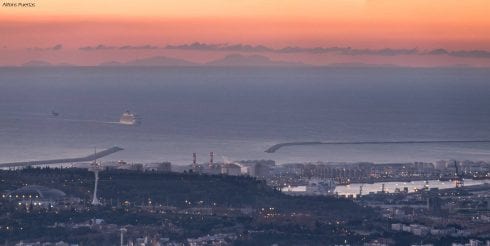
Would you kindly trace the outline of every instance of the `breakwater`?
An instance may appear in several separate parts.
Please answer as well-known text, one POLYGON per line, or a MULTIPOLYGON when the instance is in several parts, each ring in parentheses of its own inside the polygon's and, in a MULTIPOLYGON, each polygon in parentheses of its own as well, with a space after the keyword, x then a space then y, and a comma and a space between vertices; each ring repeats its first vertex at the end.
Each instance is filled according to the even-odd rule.
POLYGON ((57 159, 47 160, 39 160, 20 162, 2 163, 0 164, 0 168, 13 167, 32 166, 37 165, 60 164, 67 163, 86 162, 93 161, 119 151, 123 150, 124 149, 116 146, 90 155, 84 157, 72 158, 57 159))
POLYGON ((322 142, 318 141, 304 142, 291 142, 275 144, 264 151, 267 153, 273 153, 277 151, 281 148, 290 146, 307 145, 362 145, 385 144, 420 144, 443 143, 490 143, 490 140, 424 140, 416 141, 410 140, 412 141, 353 141, 347 142, 349 141, 343 142, 340 141, 336 142, 322 142))

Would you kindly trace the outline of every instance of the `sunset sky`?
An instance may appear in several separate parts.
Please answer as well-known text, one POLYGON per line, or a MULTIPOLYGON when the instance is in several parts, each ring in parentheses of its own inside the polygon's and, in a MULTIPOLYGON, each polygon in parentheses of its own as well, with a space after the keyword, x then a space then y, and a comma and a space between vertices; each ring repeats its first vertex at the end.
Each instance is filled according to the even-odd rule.
MULTIPOLYGON (((127 61, 132 59, 154 56, 168 56, 203 62, 219 58, 230 53, 244 53, 264 55, 279 60, 299 61, 320 65, 333 63, 356 62, 413 66, 435 66, 461 64, 490 67, 490 0, 325 0, 321 1, 285 0, 182 0, 178 1, 154 0, 127 1, 121 0, 33 0, 35 7, 12 7, 0 6, 0 65, 18 65, 31 60, 43 60, 53 63, 63 62, 84 65, 93 65, 106 61, 127 61), (353 50, 314 52, 310 50, 317 47, 329 48, 334 47, 349 48, 353 50), (237 44, 255 46, 265 46, 268 50, 228 48, 237 44), (200 48, 184 48, 196 42, 205 45, 200 48), (295 52, 280 52, 284 47, 296 47, 295 52), (221 50, 212 47, 229 47, 221 50), (167 45, 173 45, 175 49, 169 49, 167 45)), ((23 0, 14 2, 30 2, 23 0)))

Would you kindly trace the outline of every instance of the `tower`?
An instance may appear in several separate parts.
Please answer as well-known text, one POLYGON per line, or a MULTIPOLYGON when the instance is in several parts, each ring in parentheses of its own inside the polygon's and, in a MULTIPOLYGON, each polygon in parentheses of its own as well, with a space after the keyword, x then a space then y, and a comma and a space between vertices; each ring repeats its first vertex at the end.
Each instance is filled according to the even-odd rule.
POLYGON ((214 163, 214 159, 213 161, 214 157, 214 152, 210 152, 210 159, 209 166, 212 166, 214 163))
POLYGON ((455 184, 456 188, 460 188, 464 186, 464 179, 462 171, 460 174, 458 167, 458 163, 455 162, 455 184))
POLYGON ((127 229, 125 228, 121 228, 120 231, 120 245, 123 246, 124 244, 124 233, 128 232, 127 231, 127 229))
POLYGON ((95 176, 95 182, 93 196, 92 205, 99 205, 101 204, 97 197, 98 182, 99 178, 98 176, 99 172, 99 171, 100 170, 96 169, 94 171, 93 169, 95 176))
MULTIPOLYGON (((98 184, 99 176, 100 175, 98 175, 101 168, 100 163, 97 162, 97 159, 96 159, 95 159, 91 166, 89 170, 94 172, 95 179, 93 196, 92 205, 102 205, 97 197, 98 184)), ((97 154, 96 149, 95 147, 95 158, 96 158, 97 154)))
POLYGON ((195 153, 193 153, 193 157, 192 168, 195 169, 196 169, 197 165, 197 154, 195 153))

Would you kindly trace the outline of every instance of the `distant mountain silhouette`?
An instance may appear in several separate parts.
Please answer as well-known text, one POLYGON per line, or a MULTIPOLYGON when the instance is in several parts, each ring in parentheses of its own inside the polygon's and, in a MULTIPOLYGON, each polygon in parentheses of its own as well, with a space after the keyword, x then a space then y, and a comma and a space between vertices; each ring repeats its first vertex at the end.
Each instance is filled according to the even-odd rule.
POLYGON ((352 63, 333 63, 326 65, 329 67, 341 67, 360 68, 364 68, 385 67, 399 67, 399 66, 392 64, 374 64, 366 63, 354 62, 352 63))
POLYGON ((21 66, 26 67, 45 67, 52 66, 52 64, 46 61, 38 60, 31 60, 21 65, 21 66))
POLYGON ((153 57, 141 59, 138 59, 130 61, 124 64, 126 66, 195 66, 199 64, 195 63, 186 60, 168 57, 162 56, 156 56, 158 57, 153 57))
POLYGON ((157 66, 155 67, 164 66, 305 66, 305 64, 297 62, 275 61, 265 56, 256 55, 246 56, 238 54, 232 54, 219 59, 203 64, 191 62, 183 59, 174 58, 162 56, 152 57, 140 59, 132 60, 124 63, 115 61, 110 61, 98 64, 98 66, 108 67, 127 66, 157 66))
MULTIPOLYGON (((323 65, 313 65, 300 62, 273 60, 266 56, 256 55, 231 54, 221 58, 205 63, 199 63, 177 58, 162 56, 157 56, 132 60, 127 62, 111 61, 104 62, 95 66, 104 67, 185 67, 194 66, 207 67, 211 66, 238 67, 242 66, 249 67, 304 67, 308 66, 321 67, 356 68, 375 68, 379 67, 386 68, 406 67, 393 64, 377 64, 357 62, 345 63, 334 63, 323 65)), ((71 67, 84 66, 80 65, 65 63, 53 64, 47 61, 39 60, 32 60, 20 65, 23 67, 71 67)), ((438 66, 442 68, 446 67, 451 68, 469 68, 473 66, 466 64, 453 64, 455 65, 438 66)))
POLYGON ((74 67, 79 66, 74 64, 62 62, 63 63, 54 64, 46 61, 40 60, 33 60, 25 63, 21 64, 22 67, 74 67))
POLYGON ((452 64, 454 65, 440 66, 443 68, 473 68, 475 67, 469 64, 452 64))
POLYGON ((52 66, 63 67, 74 67, 79 66, 74 64, 69 63, 61 62, 63 63, 59 63, 52 66))
POLYGON ((108 67, 116 66, 120 66, 124 65, 123 63, 115 61, 107 61, 109 62, 104 62, 99 64, 98 66, 102 66, 105 67, 110 66, 108 67))
POLYGON ((269 58, 265 56, 255 55, 246 56, 239 54, 232 54, 226 56, 223 58, 206 63, 205 65, 212 66, 305 66, 306 64, 298 62, 276 61, 269 58))
POLYGON ((157 57, 152 57, 132 60, 124 63, 113 61, 105 62, 98 65, 99 66, 130 66, 139 67, 143 66, 150 67, 155 66, 155 67, 178 66, 197 66, 200 64, 195 63, 185 60, 181 59, 162 56, 155 56, 157 57))

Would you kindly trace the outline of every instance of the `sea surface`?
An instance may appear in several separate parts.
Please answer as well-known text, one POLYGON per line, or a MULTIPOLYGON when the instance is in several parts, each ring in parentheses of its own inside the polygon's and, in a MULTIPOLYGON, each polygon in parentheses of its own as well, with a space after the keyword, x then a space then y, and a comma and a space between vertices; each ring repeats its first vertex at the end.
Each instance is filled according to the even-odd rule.
POLYGON ((214 151, 216 162, 249 159, 272 159, 280 163, 327 161, 336 162, 352 162, 365 161, 381 163, 392 162, 433 161, 441 159, 474 160, 490 161, 490 143, 457 143, 293 146, 283 148, 272 154, 264 153, 265 149, 277 143, 299 141, 347 141, 490 140, 490 70, 469 68, 435 68, 431 69, 385 68, 75 68, 0 68, 0 162, 85 156, 97 149, 119 146, 126 150, 107 156, 104 160, 122 160, 138 163, 170 161, 174 164, 189 164, 192 160, 192 153, 197 152, 199 162, 208 162, 208 152, 214 151), (143 119, 140 126, 118 125, 119 118, 126 109, 136 113, 143 119), (60 114, 56 117, 51 114, 52 109, 60 114))

